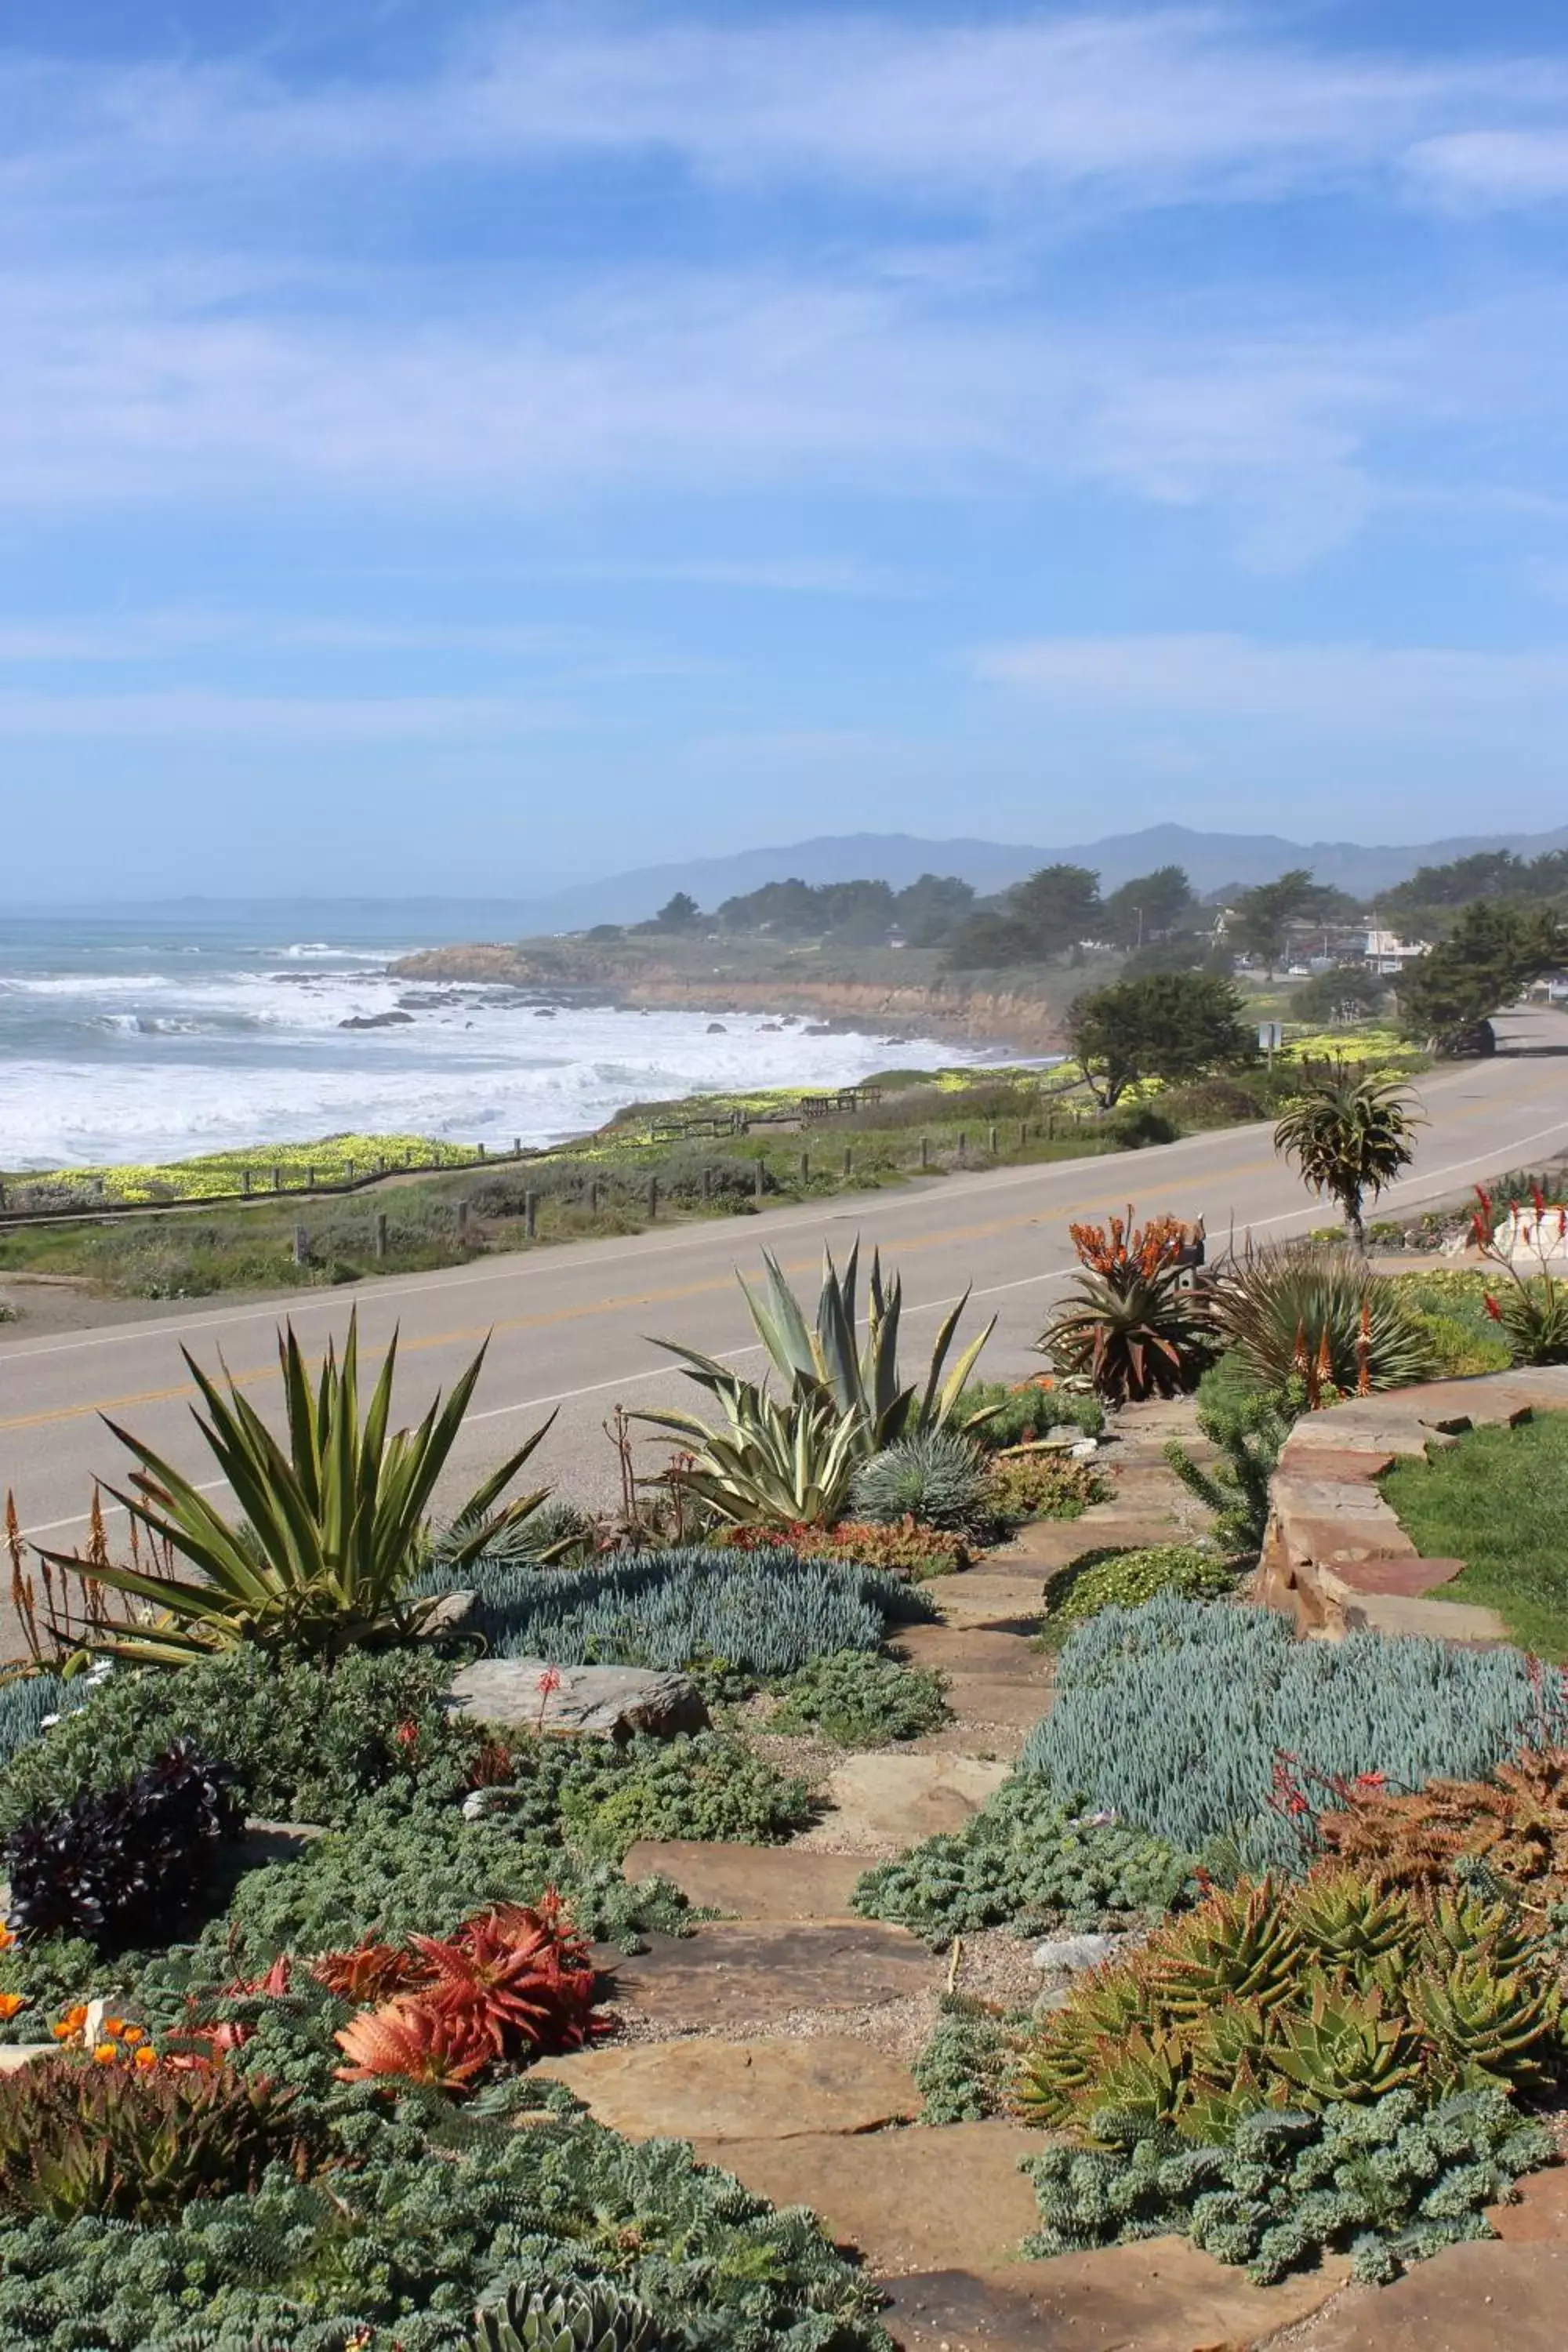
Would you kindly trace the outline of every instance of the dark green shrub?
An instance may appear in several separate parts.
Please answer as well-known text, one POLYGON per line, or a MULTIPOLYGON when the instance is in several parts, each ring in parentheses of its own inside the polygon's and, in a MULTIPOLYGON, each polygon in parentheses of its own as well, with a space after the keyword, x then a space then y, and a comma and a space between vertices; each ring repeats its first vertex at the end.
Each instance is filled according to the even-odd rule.
POLYGON ((1179 2231, 1220 2262, 1247 2265, 1255 2280, 1268 2284, 1330 2249, 1350 2252, 1358 2278, 1387 2284, 1404 2264, 1459 2241, 1491 2235, 1483 2209, 1512 2196, 1515 2178, 1551 2160, 1555 2149, 1543 2126, 1521 2119, 1500 2090, 1472 2090, 1423 2110, 1412 2092, 1400 2090, 1371 2102, 1331 2105, 1320 2114, 1276 2113, 1256 2116, 1226 2148, 1183 2144, 1170 2129, 1108 2113, 1096 2119, 1097 2148, 1050 2147, 1030 2164, 1043 2227, 1022 2251, 1037 2258, 1179 2231))
POLYGON ((791 1673, 819 1656, 847 1648, 876 1648, 889 1622, 931 1618, 931 1605, 889 1576, 779 1549, 692 1548, 616 1554, 589 1568, 548 1575, 481 1566, 463 1580, 479 1593, 478 1610, 463 1629, 479 1633, 492 1654, 507 1657, 543 1656, 557 1664, 610 1663, 678 1669, 690 1661, 719 1658, 763 1676, 791 1673))
POLYGON ((852 1516, 862 1520, 891 1525, 908 1517, 926 1526, 972 1534, 983 1533, 992 1521, 986 1465, 978 1446, 955 1429, 934 1428, 911 1434, 874 1455, 857 1471, 850 1496, 852 1516))
POLYGON ((17 1825, 5 1843, 5 1865, 9 1884, 8 1922, 28 1941, 56 1935, 86 1940, 107 1954, 170 1931, 210 1876, 220 1842, 237 1835, 243 1818, 227 1766, 209 1761, 188 1741, 176 1741, 123 1785, 79 1797, 64 1809, 17 1825))
POLYGON ((1152 1102, 1128 1102, 1119 1106, 1107 1123, 1109 1132, 1121 1148, 1133 1150, 1168 1144, 1180 1139, 1183 1129, 1168 1108, 1152 1102))
POLYGON ((1005 2104, 1007 2069, 1014 2042, 999 2019, 978 2001, 963 1995, 947 1994, 941 1999, 939 2019, 911 2069, 923 2099, 920 2122, 928 2126, 981 2120, 998 2112, 1005 2104))
MULTIPOLYGON (((231 1944, 237 1967, 263 1969, 283 1951, 309 1954, 347 1948, 372 1935, 392 1942, 412 1934, 446 1935, 491 1901, 536 1902, 550 1885, 559 1890, 583 1930, 596 1938, 631 1943, 645 1926, 678 1930, 685 1906, 672 1890, 657 1884, 639 1890, 626 1885, 614 1864, 590 1856, 587 1840, 574 1841, 563 1814, 571 1799, 589 1822, 597 1809, 593 1791, 579 1785, 563 1797, 561 1780, 547 1774, 510 1805, 470 1822, 456 1807, 383 1798, 368 1799, 345 1827, 310 1843, 297 1860, 248 1873, 237 1886, 226 1917, 205 1931, 220 1968, 231 1944)), ((605 1799, 619 1790, 618 1777, 604 1787, 605 1799)))
POLYGON ((771 1732, 817 1732, 846 1747, 870 1748, 923 1736, 949 1717, 942 1675, 905 1665, 886 1655, 866 1651, 847 1651, 812 1663, 784 1683, 782 1703, 769 1720, 771 1732))
POLYGON ((1015 1773, 960 1832, 937 1834, 891 1863, 876 1865, 859 1879, 853 1900, 856 1910, 907 1927, 938 1947, 954 1936, 1008 1924, 1024 1935, 1058 1923, 1093 1928, 1105 1915, 1163 1912, 1182 1896, 1191 1865, 1157 1837, 1110 1818, 1093 1819, 1077 1806, 1061 1802, 1037 1775, 1015 1773))
POLYGON ((87 1695, 86 1704, 16 1757, 0 1780, 0 1830, 8 1830, 55 1801, 63 1787, 100 1793, 128 1779, 177 1739, 192 1739, 229 1764, 247 1811, 262 1818, 333 1823, 350 1813, 363 1797, 386 1785, 424 1786, 436 1795, 461 1791, 482 1738, 473 1725, 442 1706, 452 1665, 425 1652, 350 1652, 330 1670, 311 1662, 273 1664, 255 1649, 241 1649, 221 1659, 180 1669, 118 1668, 87 1695))
POLYGON ((1281 1754, 1297 1759, 1301 1773, 1344 1778, 1381 1771, 1394 1786, 1416 1790, 1434 1778, 1478 1779, 1524 1745, 1533 1725, 1546 1741, 1568 1732, 1568 1696, 1535 1681, 1519 1652, 1461 1650, 1425 1638, 1356 1633, 1335 1644, 1297 1640, 1287 1619, 1270 1611, 1206 1606, 1163 1593, 1136 1611, 1108 1609, 1073 1635, 1061 1654, 1053 1711, 1028 1737, 1019 1775, 1040 1777, 1053 1792, 1071 1792, 1192 1854, 1221 1839, 1240 1868, 1300 1870, 1306 1857, 1311 1814, 1295 1820, 1277 1804, 1276 1768, 1281 1754))

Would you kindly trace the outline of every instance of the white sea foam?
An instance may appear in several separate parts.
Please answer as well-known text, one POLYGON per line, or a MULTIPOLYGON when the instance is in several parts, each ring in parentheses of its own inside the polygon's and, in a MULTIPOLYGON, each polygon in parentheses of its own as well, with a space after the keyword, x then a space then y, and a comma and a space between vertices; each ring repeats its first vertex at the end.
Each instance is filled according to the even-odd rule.
POLYGON ((296 951, 201 956, 199 969, 94 973, 45 969, 13 975, 0 1019, 0 1168, 147 1161, 337 1132, 415 1132, 499 1145, 551 1142, 595 1128, 628 1101, 770 1086, 830 1090, 890 1064, 931 1068, 961 1057, 953 1045, 856 1034, 808 1035, 799 1023, 780 1029, 758 1014, 563 1006, 553 1011, 510 992, 396 981, 361 950, 301 943, 296 951), (342 1028, 405 1008, 413 1019, 383 1026, 342 1028))

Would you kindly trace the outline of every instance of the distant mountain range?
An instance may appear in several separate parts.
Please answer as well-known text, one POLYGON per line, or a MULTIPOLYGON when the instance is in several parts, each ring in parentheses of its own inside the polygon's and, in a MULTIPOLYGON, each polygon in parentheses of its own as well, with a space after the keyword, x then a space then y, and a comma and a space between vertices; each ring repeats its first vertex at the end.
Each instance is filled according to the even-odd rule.
POLYGON ((1205 833, 1173 824, 1059 847, 1002 844, 970 838, 931 840, 901 834, 831 835, 720 857, 684 860, 640 869, 559 892, 512 910, 521 929, 548 933, 647 919, 677 891, 688 891, 705 910, 773 881, 793 877, 813 884, 875 877, 902 888, 926 872, 960 876, 984 893, 999 891, 1047 862, 1073 862, 1096 869, 1106 890, 1165 864, 1181 865, 1199 894, 1269 880, 1290 867, 1310 866, 1317 880, 1365 898, 1408 877, 1419 866, 1442 863, 1479 851, 1506 848, 1529 856, 1568 846, 1568 825, 1542 835, 1500 834, 1456 837, 1405 846, 1296 842, 1278 835, 1205 833))

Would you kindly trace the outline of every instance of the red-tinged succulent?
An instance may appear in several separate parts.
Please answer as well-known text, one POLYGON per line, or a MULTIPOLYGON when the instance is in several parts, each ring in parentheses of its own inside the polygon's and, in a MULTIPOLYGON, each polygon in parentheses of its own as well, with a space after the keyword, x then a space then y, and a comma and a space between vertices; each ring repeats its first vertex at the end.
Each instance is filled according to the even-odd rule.
POLYGON ((375 2005, 414 1989, 427 1980, 428 1971, 411 1953, 402 1948, 369 1940, 350 1949, 323 1953, 311 1963, 311 1974, 333 1993, 357 2004, 375 2005))
POLYGON ((419 1999, 405 1998, 358 2016, 334 2036, 350 2063, 337 2070, 338 2078, 350 2084, 376 2083, 392 2077, 458 2090, 467 2087, 497 2054, 492 2041, 469 2014, 447 2011, 419 1999))
POLYGON ((285 1953, 279 1956, 261 1977, 247 1980, 236 1980, 222 1987, 225 1997, 258 1996, 278 1998, 287 1993, 289 1988, 291 1967, 290 1956, 285 1953))

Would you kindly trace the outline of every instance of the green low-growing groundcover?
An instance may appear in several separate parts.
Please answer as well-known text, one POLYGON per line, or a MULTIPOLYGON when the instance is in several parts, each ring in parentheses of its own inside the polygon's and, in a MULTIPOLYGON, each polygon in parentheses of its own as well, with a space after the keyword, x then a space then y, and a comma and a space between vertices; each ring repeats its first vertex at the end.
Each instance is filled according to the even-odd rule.
MULTIPOLYGON (((552 1889, 584 1934, 633 1948, 647 1931, 684 1932, 685 1900, 664 1881, 627 1885, 618 1858, 637 1837, 777 1838, 807 1818, 806 1792, 725 1734, 625 1744, 518 1739, 510 1753, 441 1702, 452 1663, 418 1652, 350 1654, 331 1671, 239 1654, 181 1671, 116 1669, 104 1683, 0 1692, 0 1738, 16 1751, 0 1777, 0 1827, 9 1833, 82 1793, 93 1810, 182 1738, 231 1759, 242 1803, 279 1817, 310 1812, 331 1826, 288 1858, 255 1864, 219 1838, 195 1900, 167 1924, 176 1941, 158 1952, 100 1948, 88 1901, 77 1933, 24 1938, 0 1957, 0 1989, 24 2001, 6 2035, 36 2041, 68 2007, 97 1993, 147 2027, 161 2049, 196 2015, 237 2030, 225 2063, 289 2095, 295 2155, 273 2161, 238 2195, 222 2144, 177 2221, 104 2219, 72 2156, 54 2186, 6 2137, 24 2076, 0 2077, 0 2345, 80 2352, 452 2352, 474 2341, 474 2312, 513 2289, 607 2279, 647 2307, 666 2352, 873 2352, 887 2346, 871 2288, 801 2210, 775 2210, 674 2143, 636 2147, 587 2119, 562 2092, 513 2076, 466 2101, 409 2082, 397 2092, 337 2081, 335 2036, 355 2011, 309 1973, 312 1956, 416 1935, 445 1936, 496 1903, 536 1904, 552 1889), (515 2127, 521 2105, 549 2111, 525 2131, 515 2127)), ((124 1860, 109 1846, 95 1854, 88 1893, 124 1860)))
POLYGON ((1473 1429, 1422 1461, 1400 1461, 1381 1480, 1383 1493, 1423 1556, 1465 1560, 1463 1572, 1432 1595, 1436 1600, 1477 1603, 1497 1610, 1516 1642, 1541 1656, 1560 1663, 1568 1661, 1568 1412, 1546 1412, 1517 1426, 1473 1429))

